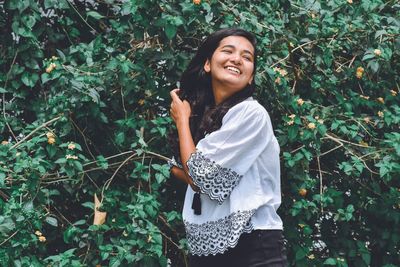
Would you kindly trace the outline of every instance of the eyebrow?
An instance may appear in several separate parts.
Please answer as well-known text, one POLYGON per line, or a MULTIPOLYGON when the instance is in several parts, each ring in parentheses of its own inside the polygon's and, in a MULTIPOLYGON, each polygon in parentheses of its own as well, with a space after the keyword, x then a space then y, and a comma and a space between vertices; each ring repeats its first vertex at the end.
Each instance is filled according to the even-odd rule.
MULTIPOLYGON (((237 48, 233 45, 223 45, 225 46, 221 47, 221 49, 224 48, 231 48, 233 49, 237 48)), ((254 56, 252 52, 248 50, 245 49, 244 52, 250 54, 252 56, 254 56)))

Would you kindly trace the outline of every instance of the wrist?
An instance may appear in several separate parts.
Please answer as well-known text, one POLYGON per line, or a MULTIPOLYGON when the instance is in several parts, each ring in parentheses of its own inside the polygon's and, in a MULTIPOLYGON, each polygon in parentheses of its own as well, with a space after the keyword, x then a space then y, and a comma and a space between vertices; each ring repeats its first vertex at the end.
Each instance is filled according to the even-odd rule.
POLYGON ((176 122, 176 126, 178 129, 179 130, 181 128, 189 127, 189 118, 183 118, 185 119, 181 119, 176 122))

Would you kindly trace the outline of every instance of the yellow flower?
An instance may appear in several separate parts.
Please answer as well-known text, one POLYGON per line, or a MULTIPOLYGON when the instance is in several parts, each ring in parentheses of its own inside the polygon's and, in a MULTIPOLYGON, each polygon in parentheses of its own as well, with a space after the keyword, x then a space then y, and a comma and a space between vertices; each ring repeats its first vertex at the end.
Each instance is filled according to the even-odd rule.
POLYGON ((304 228, 305 226, 305 224, 300 224, 302 223, 298 224, 298 225, 300 228, 304 228))
POLYGON ((308 123, 307 127, 310 129, 315 129, 316 127, 315 123, 309 122, 311 123, 308 123))
MULTIPOLYGON (((312 260, 315 259, 315 255, 313 254, 311 254, 307 256, 308 258, 312 260)), ((350 0, 349 0, 347 1, 352 1, 350 0)))
POLYGON ((295 123, 293 122, 295 121, 291 120, 287 122, 287 125, 293 125, 295 123))
POLYGON ((42 236, 42 234, 38 229, 36 232, 35 230, 35 235, 40 236, 42 236))
POLYGON ((201 0, 193 0, 193 2, 195 5, 199 5, 201 2, 201 0))
POLYGON ((2 145, 6 145, 10 143, 9 142, 4 140, 4 141, 1 142, 2 145))
POLYGON ((390 90, 392 96, 396 96, 397 95, 397 91, 393 90, 390 90))
POLYGON ((367 100, 371 97, 368 96, 360 95, 360 97, 366 100, 367 100))
POLYGON ((382 117, 380 118, 384 117, 384 113, 382 111, 378 111, 378 113, 377 113, 379 117, 382 117))
POLYGON ((49 139, 48 137, 48 144, 54 144, 56 141, 54 137, 50 137, 49 139))
POLYGON ((75 144, 71 142, 71 143, 68 144, 68 149, 73 150, 74 150, 76 146, 75 145, 75 144))
POLYGON ((363 75, 364 71, 364 68, 362 67, 358 67, 356 71, 356 77, 359 79, 361 79, 363 75))
POLYGON ((351 4, 353 3, 353 0, 347 0, 348 3, 351 4))
POLYGON ((39 241, 42 242, 46 242, 46 237, 42 235, 38 237, 39 241))
POLYGON ((50 73, 55 69, 57 65, 55 63, 51 63, 46 69, 46 73, 50 73))
POLYGON ((274 82, 277 84, 281 84, 281 78, 279 77, 277 77, 274 82))
POLYGON ((287 75, 287 71, 278 67, 274 67, 274 69, 272 69, 276 72, 279 72, 281 76, 286 76, 287 75))
POLYGON ((374 49, 374 54, 377 56, 381 56, 382 53, 380 49, 374 49))
POLYGON ((304 104, 304 100, 302 98, 298 98, 300 99, 297 99, 297 104, 300 106, 304 104))
POLYGON ((51 132, 47 132, 46 135, 47 138, 54 138, 55 137, 53 133, 51 132))
POLYGON ((364 122, 368 124, 370 122, 370 118, 369 117, 365 117, 363 118, 364 122))
POLYGON ((292 114, 288 116, 289 118, 293 120, 296 116, 295 114, 292 114))
POLYGON ((383 104, 385 103, 383 98, 382 97, 378 97, 377 100, 379 102, 383 104))
POLYGON ((144 105, 145 101, 144 99, 141 99, 138 101, 139 105, 144 105))

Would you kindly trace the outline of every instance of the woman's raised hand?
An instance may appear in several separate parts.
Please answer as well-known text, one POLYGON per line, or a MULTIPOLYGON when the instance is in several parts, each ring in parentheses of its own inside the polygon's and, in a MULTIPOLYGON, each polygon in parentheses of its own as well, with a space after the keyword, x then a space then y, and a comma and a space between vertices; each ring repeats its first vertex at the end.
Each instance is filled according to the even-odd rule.
POLYGON ((189 118, 191 114, 191 108, 189 102, 185 100, 182 101, 179 97, 177 93, 178 93, 180 89, 175 89, 170 92, 170 93, 172 100, 170 110, 170 114, 172 118, 177 126, 180 124, 185 123, 189 123, 189 118))

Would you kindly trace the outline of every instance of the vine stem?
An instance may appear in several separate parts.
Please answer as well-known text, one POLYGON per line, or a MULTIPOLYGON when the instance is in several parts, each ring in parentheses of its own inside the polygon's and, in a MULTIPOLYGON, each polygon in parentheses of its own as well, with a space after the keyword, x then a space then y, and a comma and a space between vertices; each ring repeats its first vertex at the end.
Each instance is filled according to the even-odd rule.
MULTIPOLYGON (((17 142, 17 139, 11 127, 7 121, 5 105, 5 93, 3 93, 2 96, 3 111, 4 121, 11 134, 17 142)), ((14 64, 15 64, 16 58, 18 54, 18 50, 17 50, 14 57, 9 70, 7 74, 4 86, 4 90, 5 89, 7 88, 8 78, 9 80, 9 75, 11 71, 14 64)))
POLYGON ((16 231, 1 243, 0 242, 0 247, 4 244, 19 232, 21 230, 18 230, 16 231))
POLYGON ((22 143, 29 138, 35 133, 39 130, 54 122, 61 118, 63 116, 59 116, 59 117, 54 118, 44 123, 40 126, 38 127, 26 136, 21 140, 11 147, 10 150, 15 148, 19 146, 22 143))

